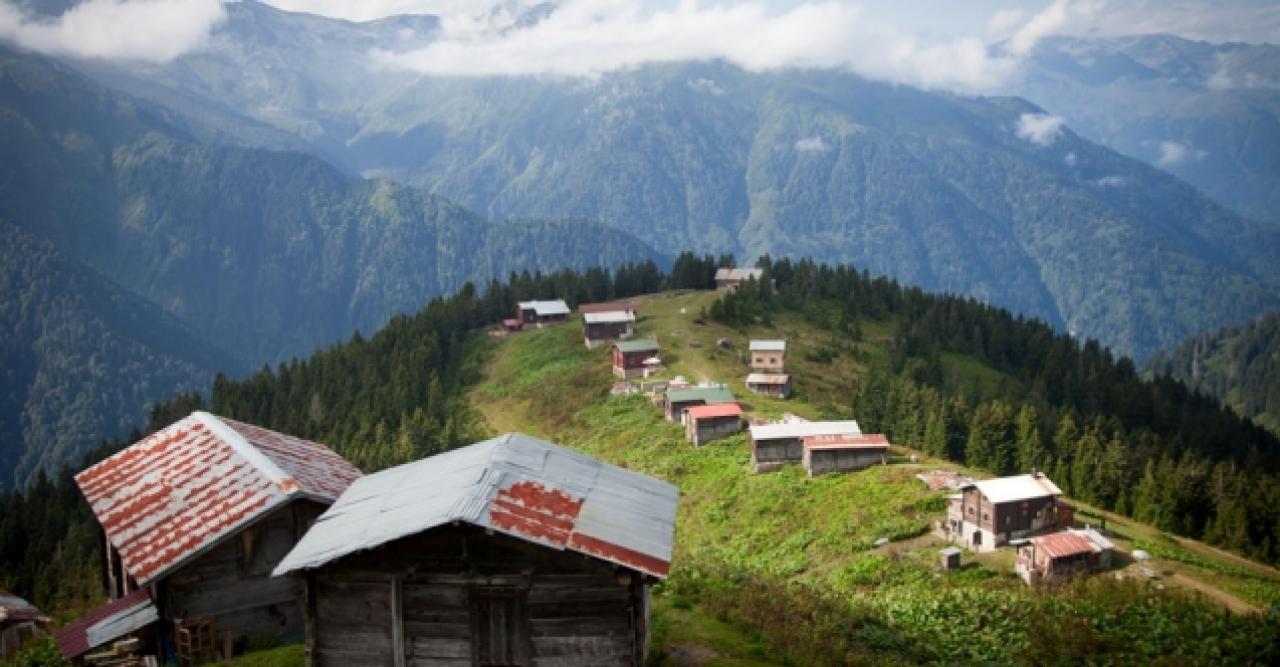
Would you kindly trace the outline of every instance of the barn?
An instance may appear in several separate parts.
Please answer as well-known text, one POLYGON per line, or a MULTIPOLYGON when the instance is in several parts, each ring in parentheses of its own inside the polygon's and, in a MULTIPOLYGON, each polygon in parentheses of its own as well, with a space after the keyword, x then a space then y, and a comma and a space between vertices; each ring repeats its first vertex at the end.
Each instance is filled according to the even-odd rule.
POLYGON ((699 405, 711 405, 731 403, 736 403, 736 400, 728 389, 722 386, 711 386, 709 387, 694 387, 686 389, 668 389, 665 398, 665 415, 667 420, 684 422, 684 413, 687 408, 699 405))
POLYGON ((789 374, 775 373, 750 373, 746 379, 746 385, 749 391, 758 394, 770 396, 777 398, 788 399, 791 395, 791 382, 789 374))
POLYGON ((275 571, 305 582, 307 630, 306 651, 308 665, 643 665, 649 644, 649 586, 669 574, 679 490, 673 485, 601 462, 553 444, 521 434, 507 435, 370 475, 356 482, 320 519, 275 571))
POLYGON ((716 286, 718 290, 728 290, 735 289, 743 283, 749 280, 756 280, 758 281, 763 279, 763 269, 755 268, 741 268, 724 267, 717 269, 715 276, 716 286))
POLYGON ((619 311, 582 312, 584 341, 589 350, 612 340, 628 339, 634 334, 635 315, 631 312, 619 311))
POLYGON ((874 465, 887 463, 890 444, 886 436, 879 434, 869 434, 855 435, 844 434, 810 436, 803 438, 803 458, 802 463, 809 477, 831 472, 851 472, 874 465))
POLYGON ((696 446, 700 446, 708 442, 740 432, 742 428, 742 408, 737 402, 695 406, 685 409, 686 436, 696 446))
POLYGON ((1015 568, 1019 576, 1029 583, 1055 580, 1111 568, 1114 544, 1094 528, 1081 529, 1070 529, 1050 534, 1029 538, 1018 546, 1015 568))
POLYGON ((766 472, 788 464, 800 464, 804 458, 804 439, 817 436, 861 436, 861 431, 856 421, 807 421, 798 419, 772 424, 754 424, 750 427, 752 458, 752 467, 755 472, 766 472))
POLYGON ((619 341, 613 346, 612 365, 614 375, 624 379, 641 376, 646 376, 648 369, 653 366, 651 360, 658 358, 659 346, 656 340, 647 339, 628 341, 619 341))
POLYGON ((566 321, 570 313, 568 305, 562 300, 534 300, 518 302, 517 317, 523 324, 540 326, 566 321))
POLYGON ((303 636, 301 605, 302 589, 296 581, 270 579, 270 572, 315 520, 361 473, 353 465, 323 445, 203 412, 196 412, 78 474, 75 479, 103 529, 107 545, 105 558, 109 600, 127 598, 139 588, 147 590, 169 635, 196 624, 220 646, 270 641, 299 641, 303 636))

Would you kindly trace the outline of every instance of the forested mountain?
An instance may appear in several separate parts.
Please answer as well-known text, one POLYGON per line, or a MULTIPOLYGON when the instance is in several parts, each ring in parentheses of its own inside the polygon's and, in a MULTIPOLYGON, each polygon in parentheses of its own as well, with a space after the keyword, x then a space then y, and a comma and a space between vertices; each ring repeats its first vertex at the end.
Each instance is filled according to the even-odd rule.
MULTIPOLYGON (((403 17, 368 23, 352 23, 278 11, 253 1, 233 4, 207 46, 164 65, 76 64, 97 79, 194 114, 199 125, 217 125, 236 135, 228 110, 240 110, 241 124, 274 127, 355 173, 385 175, 426 188, 494 219, 579 217, 604 221, 658 247, 690 247, 702 252, 767 253, 855 263, 926 288, 969 295, 1036 316, 1081 336, 1100 338, 1119 352, 1143 358, 1191 333, 1279 307, 1280 231, 1243 220, 1166 173, 1098 146, 1040 116, 1036 106, 1016 99, 958 97, 868 81, 844 72, 795 70, 755 73, 717 62, 654 65, 592 79, 434 77, 373 65, 368 49, 404 50, 433 37, 430 17, 403 17)), ((239 138, 253 144, 257 130, 239 138)))
POLYGON ((1147 367, 1155 374, 1168 374, 1192 388, 1212 396, 1275 433, 1280 434, 1280 312, 1272 314, 1246 323, 1192 336, 1171 351, 1159 353, 1147 367))
POLYGON ((1213 44, 1162 34, 1108 39, 1048 38, 1037 44, 1019 79, 1010 83, 1009 89, 1066 118, 1067 123, 1081 135, 1178 175, 1218 201, 1251 218, 1280 226, 1280 45, 1213 44))
POLYGON ((178 391, 207 388, 216 371, 238 374, 244 370, 240 362, 197 337, 164 311, 120 288, 97 273, 57 252, 51 244, 0 218, 0 388, 0 488, 24 483, 37 469, 52 471, 65 462, 78 460, 104 438, 121 436, 142 422, 149 405, 178 391))
POLYGON ((437 196, 386 181, 356 179, 307 154, 195 144, 181 119, 165 109, 117 95, 43 60, 8 53, 0 56, 0 141, 20 159, 0 163, 0 214, 175 315, 204 338, 251 364, 286 359, 360 330, 369 331, 395 313, 415 310, 432 296, 456 290, 469 280, 482 281, 518 270, 614 265, 623 260, 658 259, 657 253, 619 231, 577 222, 530 222, 497 226, 437 196))

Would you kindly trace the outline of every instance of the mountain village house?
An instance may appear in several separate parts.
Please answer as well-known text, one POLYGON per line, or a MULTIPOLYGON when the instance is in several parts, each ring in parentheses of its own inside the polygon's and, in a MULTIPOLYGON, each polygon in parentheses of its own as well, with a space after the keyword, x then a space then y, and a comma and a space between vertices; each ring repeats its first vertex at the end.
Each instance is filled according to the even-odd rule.
POLYGON ((803 446, 802 463, 809 477, 831 472, 851 472, 879 464, 885 466, 888 462, 890 444, 886 436, 879 434, 839 435, 838 434, 809 436, 802 438, 803 446))
POLYGON ((562 322, 568 318, 570 310, 564 300, 534 300, 518 302, 517 318, 524 325, 535 325, 540 327, 544 325, 562 322))
POLYGON ((751 340, 749 346, 750 366, 753 371, 760 373, 782 374, 785 369, 785 362, 786 342, 782 340, 751 340))
POLYGON ((726 387, 718 385, 706 387, 695 387, 684 389, 667 389, 665 397, 665 416, 668 421, 675 421, 684 422, 684 414, 687 409, 694 406, 736 403, 736 399, 726 387))
POLYGON ((634 304, 628 300, 619 302, 592 304, 583 304, 578 307, 582 317, 584 338, 588 348, 592 349, 608 341, 631 338, 636 320, 636 309, 634 304))
POLYGON ((753 393, 770 396, 777 398, 786 399, 791 396, 791 382, 788 374, 776 373, 750 373, 746 379, 746 387, 753 393))
POLYGON ((792 417, 780 423, 750 425, 752 471, 759 473, 772 470, 787 464, 801 464, 804 459, 804 438, 827 436, 858 436, 863 435, 856 421, 809 421, 792 417))
POLYGON ((1071 527, 1074 517, 1074 508, 1060 500, 1061 490, 1042 473, 1034 472, 1030 474, 977 481, 962 487, 959 493, 949 497, 948 514, 944 528, 949 538, 976 551, 989 551, 1004 545, 1012 540, 1071 527))
POLYGON ((106 541, 106 580, 111 604, 57 635, 65 655, 69 660, 159 619, 159 632, 200 659, 212 658, 215 647, 225 657, 227 647, 265 641, 300 641, 303 635, 300 582, 270 578, 270 572, 322 512, 361 474, 353 465, 323 445, 197 411, 186 418, 142 440, 77 475, 75 479, 104 530, 106 541))
POLYGON ((679 491, 671 484, 598 461, 556 445, 521 434, 509 434, 361 478, 328 510, 275 570, 306 584, 306 660, 310 666, 381 665, 643 665, 649 645, 650 585, 668 577, 679 491))
POLYGON ((52 620, 24 599, 0 588, 0 660, 7 660, 13 657, 27 641, 42 633, 44 627, 52 620))
POLYGON ((742 408, 737 402, 688 407, 685 412, 686 436, 696 446, 740 432, 742 428, 742 408))
POLYGON ((1087 528, 1082 530, 1072 529, 1030 538, 1017 547, 1016 572, 1028 583, 1054 580, 1111 568, 1114 544, 1095 529, 1087 528))
POLYGON ((656 340, 650 339, 643 339, 615 342, 613 349, 613 359, 612 366, 614 375, 623 379, 628 379, 634 377, 645 377, 652 372, 661 368, 661 361, 659 356, 659 346, 656 340))
POLYGON ((718 290, 727 290, 734 289, 748 280, 753 279, 758 281, 763 279, 763 269, 755 268, 719 268, 715 276, 716 286, 718 290))

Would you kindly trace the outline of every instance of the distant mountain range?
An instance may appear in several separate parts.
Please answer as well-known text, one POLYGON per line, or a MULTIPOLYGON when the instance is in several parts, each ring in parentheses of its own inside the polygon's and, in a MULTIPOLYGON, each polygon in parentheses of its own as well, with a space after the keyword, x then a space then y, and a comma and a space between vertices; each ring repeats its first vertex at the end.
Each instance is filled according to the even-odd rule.
POLYGON ((180 114, 108 90, 63 67, 40 58, 0 51, 0 144, 13 159, 0 160, 0 219, 6 220, 1 248, 6 258, 0 301, 8 305, 4 329, 6 368, 0 417, 0 480, 16 468, 20 480, 38 464, 55 465, 139 421, 146 403, 185 387, 202 387, 218 369, 230 373, 308 353, 358 331, 371 331, 396 313, 417 310, 433 297, 522 270, 554 270, 667 258, 621 231, 583 222, 531 222, 496 225, 442 198, 400 184, 354 178, 307 154, 201 144, 180 114))
POLYGON ((1280 307, 1280 230, 1242 219, 1167 173, 1089 142, 1027 102, 1006 98, 966 98, 867 81, 851 74, 828 71, 752 73, 718 62, 657 65, 593 79, 427 77, 391 68, 370 68, 369 49, 409 49, 434 39, 435 18, 418 16, 354 23, 280 11, 252 1, 227 5, 228 19, 216 29, 209 46, 165 65, 77 64, 105 83, 182 111, 197 135, 253 145, 303 148, 354 173, 381 175, 425 188, 494 219, 576 217, 603 221, 659 249, 803 256, 856 264, 926 288, 965 294, 1027 313, 1141 359, 1189 334, 1280 307), (1023 123, 1050 123, 1032 134, 1023 123))
POLYGON ((1066 118, 1069 125, 1082 136, 1169 171, 1250 218, 1280 226, 1280 45, 1211 44, 1163 34, 1110 39, 1049 38, 1037 44, 1020 77, 1008 89, 1066 118))

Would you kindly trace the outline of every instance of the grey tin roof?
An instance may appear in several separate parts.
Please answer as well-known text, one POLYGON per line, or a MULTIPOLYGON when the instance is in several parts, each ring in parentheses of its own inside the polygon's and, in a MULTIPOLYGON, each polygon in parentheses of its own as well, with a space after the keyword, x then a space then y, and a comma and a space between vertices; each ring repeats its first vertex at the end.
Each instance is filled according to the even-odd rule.
POLYGON ((528 435, 513 433, 363 477, 350 486, 275 569, 275 575, 323 566, 333 560, 459 520, 556 549, 570 549, 663 578, 669 571, 679 490, 674 485, 611 465, 528 435))

